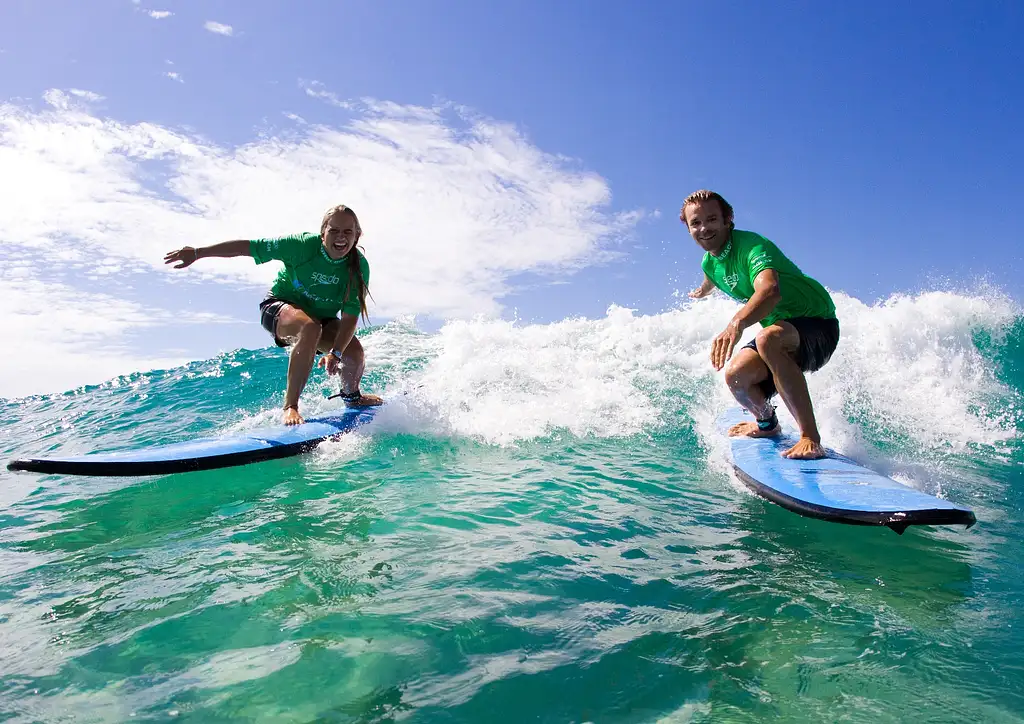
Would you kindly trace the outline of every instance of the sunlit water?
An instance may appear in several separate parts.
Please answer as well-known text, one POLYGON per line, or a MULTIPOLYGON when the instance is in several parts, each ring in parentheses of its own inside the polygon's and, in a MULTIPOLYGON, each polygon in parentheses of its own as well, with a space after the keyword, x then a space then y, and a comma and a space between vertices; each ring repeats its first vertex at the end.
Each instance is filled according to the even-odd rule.
MULTIPOLYGON (((716 298, 652 317, 612 308, 605 318, 534 326, 491 321, 452 323, 430 336, 398 322, 363 333, 371 367, 364 387, 389 399, 372 424, 303 456, 232 469, 146 478, 80 478, 0 472, 0 718, 12 721, 526 722, 941 721, 1011 722, 1024 719, 1024 538, 1022 532, 1024 325, 1019 309, 997 294, 929 293, 872 306, 837 294, 843 337, 832 363, 809 379, 825 443, 909 485, 972 507, 980 520, 974 528, 911 528, 904 534, 805 519, 750 494, 731 476, 713 422, 730 401, 707 360, 709 344, 736 307, 716 298)), ((287 360, 282 350, 238 351, 173 370, 134 375, 61 394, 1 402, 0 447, 3 458, 136 447, 275 423, 287 360)), ((306 413, 329 410, 332 386, 316 371, 302 402, 306 413)))

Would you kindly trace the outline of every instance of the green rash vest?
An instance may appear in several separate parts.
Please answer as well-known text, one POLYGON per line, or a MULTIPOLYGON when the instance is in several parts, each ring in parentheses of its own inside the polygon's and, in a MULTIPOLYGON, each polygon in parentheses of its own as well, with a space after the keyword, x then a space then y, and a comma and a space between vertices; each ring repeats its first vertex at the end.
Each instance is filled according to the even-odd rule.
MULTIPOLYGON (((275 259, 284 263, 270 291, 271 295, 286 301, 318 319, 333 317, 339 312, 358 316, 361 311, 358 293, 358 282, 353 278, 350 283, 349 255, 337 260, 329 257, 318 234, 305 232, 296 235, 274 238, 250 240, 250 254, 258 265, 275 259)), ((369 267, 367 259, 355 248, 352 252, 358 254, 361 273, 364 284, 369 284, 369 267)))
POLYGON ((777 321, 799 317, 835 318, 835 306, 829 294, 819 282, 807 276, 769 240, 753 232, 734 230, 719 257, 706 252, 702 262, 703 272, 716 286, 731 297, 745 303, 754 295, 754 279, 765 269, 773 269, 778 273, 781 297, 778 303, 760 323, 765 328, 777 321))

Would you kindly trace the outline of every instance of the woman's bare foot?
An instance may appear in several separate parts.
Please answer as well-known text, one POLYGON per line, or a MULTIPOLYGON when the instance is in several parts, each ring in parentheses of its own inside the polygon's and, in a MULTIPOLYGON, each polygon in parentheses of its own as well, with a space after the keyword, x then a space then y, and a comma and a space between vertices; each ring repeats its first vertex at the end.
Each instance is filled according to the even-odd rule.
POLYGON ((731 426, 728 431, 728 436, 744 436, 757 438, 778 436, 781 432, 781 426, 777 425, 767 430, 761 430, 756 422, 744 422, 731 426))
POLYGON ((806 437, 801 437, 797 444, 792 447, 781 454, 788 459, 799 459, 808 460, 826 458, 827 454, 820 443, 806 437))
POLYGON ((284 425, 294 425, 303 424, 304 420, 296 407, 288 407, 284 409, 282 420, 284 425))

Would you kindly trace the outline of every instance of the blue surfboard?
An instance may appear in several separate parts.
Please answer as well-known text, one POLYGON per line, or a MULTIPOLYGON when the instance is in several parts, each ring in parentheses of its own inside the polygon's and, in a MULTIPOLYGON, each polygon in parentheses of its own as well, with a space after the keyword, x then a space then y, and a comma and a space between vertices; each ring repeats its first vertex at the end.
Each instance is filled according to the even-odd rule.
MULTIPOLYGON (((729 437, 731 461, 739 479, 757 494, 794 512, 810 517, 850 524, 887 526, 901 535, 909 525, 935 525, 962 524, 969 528, 977 521, 974 513, 968 509, 917 490, 868 469, 828 448, 828 457, 818 460, 792 460, 782 457, 782 453, 797 442, 796 438, 786 435, 772 438, 729 437)), ((742 409, 734 408, 722 413, 717 422, 718 431, 724 436, 732 425, 754 419, 742 409)))
POLYGON ((8 470, 87 476, 142 476, 205 470, 242 465, 296 455, 312 449, 324 440, 336 437, 369 422, 380 407, 346 408, 325 416, 310 419, 301 425, 264 427, 229 435, 209 437, 139 449, 65 457, 16 459, 7 465, 8 470))

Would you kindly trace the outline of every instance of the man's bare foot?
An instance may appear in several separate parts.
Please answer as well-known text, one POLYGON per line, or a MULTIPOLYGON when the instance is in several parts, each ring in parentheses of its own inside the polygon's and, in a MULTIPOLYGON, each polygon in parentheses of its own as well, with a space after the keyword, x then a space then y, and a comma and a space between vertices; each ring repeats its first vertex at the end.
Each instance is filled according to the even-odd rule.
POLYGON ((304 420, 295 407, 289 407, 284 410, 282 419, 283 425, 294 425, 303 424, 304 420))
POLYGON ((728 431, 728 436, 744 436, 757 438, 778 436, 781 432, 781 426, 779 425, 767 430, 761 430, 756 422, 744 422, 731 426, 728 431))
POLYGON ((801 437, 797 444, 781 454, 788 459, 801 459, 805 460, 820 459, 828 456, 820 443, 806 437, 801 437))
POLYGON ((367 394, 362 394, 359 398, 352 400, 346 400, 345 403, 348 407, 366 407, 375 406, 383 404, 383 399, 377 395, 367 394))

